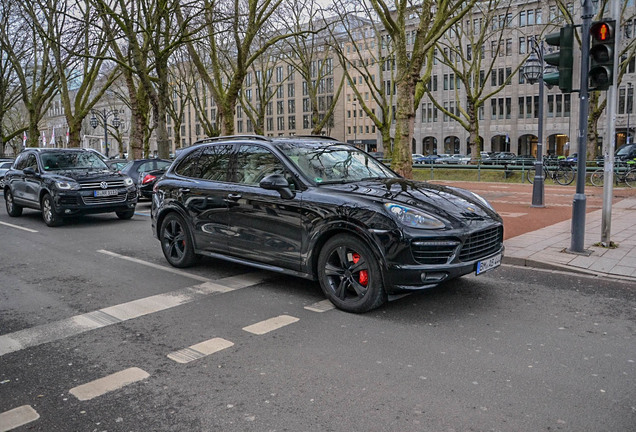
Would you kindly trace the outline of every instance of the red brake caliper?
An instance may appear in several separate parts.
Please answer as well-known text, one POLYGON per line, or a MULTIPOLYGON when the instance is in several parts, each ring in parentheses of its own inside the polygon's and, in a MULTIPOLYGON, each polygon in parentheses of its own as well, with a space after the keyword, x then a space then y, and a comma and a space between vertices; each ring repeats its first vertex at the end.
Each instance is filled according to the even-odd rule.
MULTIPOLYGON (((367 286, 368 282, 368 274, 367 270, 361 270, 359 273, 359 283, 363 286, 367 286)), ((355 252, 352 256, 353 264, 357 264, 360 258, 360 255, 356 253, 355 252)))

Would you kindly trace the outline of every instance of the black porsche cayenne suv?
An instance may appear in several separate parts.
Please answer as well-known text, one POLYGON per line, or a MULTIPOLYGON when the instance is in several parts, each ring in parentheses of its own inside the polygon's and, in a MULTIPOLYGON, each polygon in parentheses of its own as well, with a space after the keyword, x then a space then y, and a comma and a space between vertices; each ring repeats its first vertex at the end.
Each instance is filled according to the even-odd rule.
POLYGON ((44 221, 48 226, 57 226, 63 224, 63 217, 81 214, 115 212, 120 219, 130 219, 134 214, 137 201, 137 191, 130 177, 111 171, 102 160, 93 152, 82 149, 28 148, 19 154, 11 169, 5 175, 4 194, 7 212, 12 217, 21 216, 24 207, 41 210, 44 221))
POLYGON ((364 312, 379 306, 392 296, 432 287, 442 282, 470 273, 480 274, 500 265, 504 248, 502 219, 483 198, 467 190, 413 181, 400 177, 368 154, 348 145, 325 138, 236 136, 208 139, 183 151, 156 185, 152 200, 152 227, 168 262, 175 267, 191 266, 201 254, 319 281, 324 293, 338 308, 353 312, 364 312))

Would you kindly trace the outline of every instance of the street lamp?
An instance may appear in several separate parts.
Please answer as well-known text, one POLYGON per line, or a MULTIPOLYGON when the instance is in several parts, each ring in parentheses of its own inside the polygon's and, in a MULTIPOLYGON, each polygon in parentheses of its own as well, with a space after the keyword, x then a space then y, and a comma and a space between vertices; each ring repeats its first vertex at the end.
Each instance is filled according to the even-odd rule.
POLYGON ((113 116, 111 124, 115 129, 118 129, 120 125, 120 120, 118 116, 119 112, 118 110, 114 110, 108 111, 104 108, 101 112, 97 110, 91 110, 92 115, 90 119, 90 124, 94 129, 99 125, 98 117, 104 129, 104 134, 105 156, 107 157, 109 156, 108 133, 108 117, 113 116))
POLYGON ((531 84, 539 83, 538 125, 537 157, 535 163, 535 175, 533 184, 532 203, 531 207, 544 207, 544 189, 543 166, 543 160, 542 156, 543 150, 543 132, 544 114, 543 110, 544 102, 544 89, 543 74, 544 70, 543 41, 537 43, 535 38, 532 48, 533 52, 526 62, 523 68, 524 79, 531 84))

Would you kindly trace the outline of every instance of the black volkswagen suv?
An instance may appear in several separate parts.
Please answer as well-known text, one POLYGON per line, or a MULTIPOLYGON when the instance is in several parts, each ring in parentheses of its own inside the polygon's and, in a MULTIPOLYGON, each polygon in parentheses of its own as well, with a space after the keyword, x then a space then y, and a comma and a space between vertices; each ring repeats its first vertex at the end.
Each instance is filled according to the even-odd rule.
POLYGON ((470 273, 480 274, 501 264, 503 248, 503 220, 483 198, 470 191, 409 180, 401 177, 369 155, 349 145, 323 138, 274 138, 238 136, 206 140, 183 151, 156 185, 152 200, 152 227, 168 262, 177 268, 192 265, 201 254, 319 281, 326 296, 340 309, 362 313, 377 307, 392 296, 432 287, 442 282, 470 273))
POLYGON ((115 212, 120 219, 130 219, 134 214, 137 201, 137 191, 130 177, 111 171, 102 160, 92 152, 82 149, 28 148, 19 154, 11 169, 5 175, 4 194, 7 212, 11 216, 16 217, 21 215, 24 207, 41 210, 45 223, 49 226, 57 226, 63 223, 63 217, 81 214, 115 212))

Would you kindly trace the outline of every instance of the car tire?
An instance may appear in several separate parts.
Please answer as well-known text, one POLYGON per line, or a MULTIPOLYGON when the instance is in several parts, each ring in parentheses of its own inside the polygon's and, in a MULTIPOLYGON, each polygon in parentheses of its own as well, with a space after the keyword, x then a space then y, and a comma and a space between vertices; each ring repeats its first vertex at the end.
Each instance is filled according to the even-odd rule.
POLYGON ((190 230, 183 218, 174 212, 166 216, 161 225, 159 236, 163 253, 167 261, 173 266, 179 268, 189 267, 198 261, 199 256, 195 254, 190 230))
POLYGON ((132 218, 135 212, 135 209, 129 209, 131 210, 119 211, 115 212, 118 218, 123 220, 127 220, 132 218))
POLYGON ((347 312, 362 313, 377 308, 385 302, 387 298, 384 288, 382 273, 378 262, 371 250, 360 238, 346 234, 333 237, 327 241, 321 250, 318 259, 317 273, 321 288, 327 297, 336 307, 347 312))
POLYGON ((52 227, 60 226, 63 222, 62 216, 57 213, 54 206, 53 199, 49 193, 43 195, 41 202, 42 215, 43 219, 47 226, 52 227))
POLYGON ((7 212, 9 216, 13 217, 17 217, 21 216, 23 211, 23 207, 18 205, 14 203, 14 198, 10 189, 7 189, 4 194, 5 196, 5 203, 7 212))

